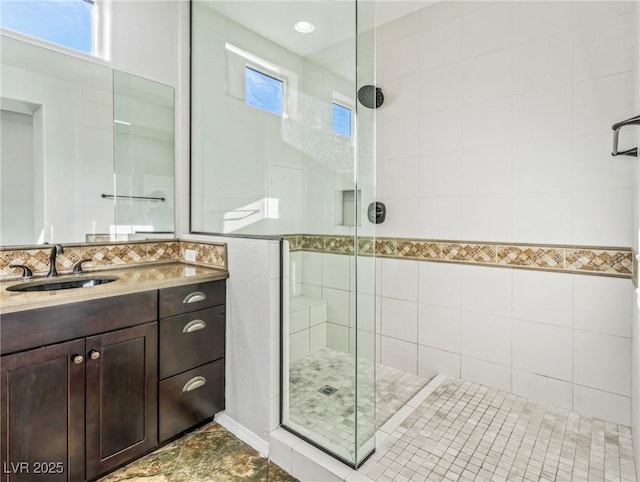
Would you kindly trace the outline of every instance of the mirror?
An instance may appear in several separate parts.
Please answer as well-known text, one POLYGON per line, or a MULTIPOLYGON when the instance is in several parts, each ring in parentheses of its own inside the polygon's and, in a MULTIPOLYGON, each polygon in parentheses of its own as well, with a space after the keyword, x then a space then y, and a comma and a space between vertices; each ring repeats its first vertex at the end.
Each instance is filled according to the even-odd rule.
POLYGON ((171 87, 110 69, 104 65, 36 46, 2 35, 0 54, 0 107, 1 111, 0 140, 0 245, 8 245, 123 240, 149 237, 173 231, 174 149, 174 95, 171 87), (119 118, 128 119, 129 125, 114 123, 119 118), (162 201, 148 201, 145 197, 160 197, 162 201))

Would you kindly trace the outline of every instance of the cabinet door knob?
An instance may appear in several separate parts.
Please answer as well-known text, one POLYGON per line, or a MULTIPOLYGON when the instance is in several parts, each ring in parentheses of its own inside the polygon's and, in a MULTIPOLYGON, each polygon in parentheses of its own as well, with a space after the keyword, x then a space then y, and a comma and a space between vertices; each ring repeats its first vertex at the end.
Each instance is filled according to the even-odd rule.
POLYGON ((198 302, 206 300, 206 295, 202 292, 196 291, 187 295, 183 300, 183 304, 198 302))
POLYGON ((79 364, 83 363, 84 359, 85 358, 81 355, 73 355, 72 358, 73 363, 75 364, 79 364))
POLYGON ((92 350, 89 354, 89 355, 92 360, 96 360, 100 358, 100 354, 98 351, 94 350, 92 350))

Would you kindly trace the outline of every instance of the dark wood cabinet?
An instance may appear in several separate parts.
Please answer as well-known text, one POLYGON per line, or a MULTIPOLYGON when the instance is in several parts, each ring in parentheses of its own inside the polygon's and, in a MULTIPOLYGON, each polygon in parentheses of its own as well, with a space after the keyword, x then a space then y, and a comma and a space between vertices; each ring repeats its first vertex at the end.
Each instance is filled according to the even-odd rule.
POLYGON ((0 428, 0 482, 71 482, 92 480, 153 450, 158 445, 208 419, 224 408, 225 300, 225 280, 219 280, 6 314, 0 320, 1 423, 0 428))
POLYGON ((2 453, 3 482, 34 481, 74 481, 92 479, 149 451, 157 445, 157 322, 138 326, 83 339, 5 356, 0 360, 2 376, 2 453))
POLYGON ((159 396, 159 438, 162 443, 208 419, 224 408, 224 368, 226 318, 225 313, 225 281, 215 281, 160 290, 160 340, 159 347, 160 369, 159 396), (162 314, 173 315, 162 318, 162 314))
POLYGON ((91 479, 148 452, 157 445, 157 417, 158 413, 157 382, 157 322, 86 338, 87 361, 86 366, 87 403, 86 416, 86 478, 91 479))
POLYGON ((2 448, 2 482, 75 481, 84 479, 85 446, 84 441, 85 389, 84 340, 78 340, 6 356, 0 359, 2 410, 1 424, 2 448))

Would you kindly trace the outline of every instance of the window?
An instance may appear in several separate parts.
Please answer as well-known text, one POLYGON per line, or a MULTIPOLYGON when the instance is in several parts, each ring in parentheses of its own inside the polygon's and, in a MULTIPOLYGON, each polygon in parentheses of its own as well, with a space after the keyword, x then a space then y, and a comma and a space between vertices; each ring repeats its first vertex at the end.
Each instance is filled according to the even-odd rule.
POLYGON ((76 50, 90 54, 94 52, 93 40, 94 10, 94 0, 1 0, 0 5, 0 25, 5 28, 76 50))
POLYGON ((352 110, 339 104, 333 103, 333 114, 332 116, 333 132, 340 135, 351 137, 351 127, 352 123, 351 118, 352 110))
POLYGON ((270 112, 279 116, 283 114, 283 81, 270 76, 249 67, 245 67, 245 100, 248 105, 270 112))

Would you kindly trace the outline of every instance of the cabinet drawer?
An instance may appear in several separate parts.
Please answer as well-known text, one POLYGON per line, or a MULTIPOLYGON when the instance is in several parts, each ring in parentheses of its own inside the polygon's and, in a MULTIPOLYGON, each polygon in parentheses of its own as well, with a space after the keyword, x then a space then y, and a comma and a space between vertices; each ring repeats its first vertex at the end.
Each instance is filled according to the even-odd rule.
POLYGON ((225 309, 223 305, 167 318, 160 321, 160 380, 223 357, 225 353, 225 309))
POLYGON ((165 380, 159 383, 159 438, 161 443, 203 421, 224 408, 224 358, 165 380))
POLYGON ((162 318, 190 312, 217 305, 225 304, 225 281, 211 281, 213 282, 200 283, 168 288, 159 290, 159 317, 162 318))

